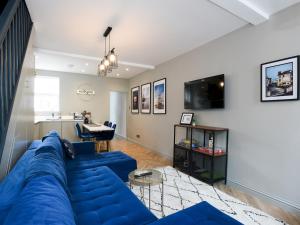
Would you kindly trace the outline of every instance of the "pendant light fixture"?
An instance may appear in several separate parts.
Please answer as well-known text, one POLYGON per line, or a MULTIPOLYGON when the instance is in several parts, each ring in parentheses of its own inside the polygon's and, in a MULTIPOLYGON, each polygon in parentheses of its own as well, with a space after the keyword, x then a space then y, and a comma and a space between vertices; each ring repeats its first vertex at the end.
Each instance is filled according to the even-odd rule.
POLYGON ((112 69, 114 69, 118 68, 118 58, 115 52, 115 48, 110 49, 110 33, 112 29, 112 27, 108 27, 104 33, 103 36, 105 39, 104 55, 103 58, 98 66, 98 74, 102 76, 107 76, 108 73, 112 72, 112 69), (107 49, 107 37, 108 39, 108 52, 107 49))

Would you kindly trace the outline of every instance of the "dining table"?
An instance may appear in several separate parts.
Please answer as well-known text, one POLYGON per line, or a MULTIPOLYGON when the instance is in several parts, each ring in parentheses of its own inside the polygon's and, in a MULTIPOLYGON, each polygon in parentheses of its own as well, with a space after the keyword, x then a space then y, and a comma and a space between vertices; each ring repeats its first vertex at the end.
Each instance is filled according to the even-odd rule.
POLYGON ((103 125, 104 124, 93 122, 95 123, 88 124, 84 124, 82 125, 88 132, 93 133, 99 133, 105 131, 110 131, 114 130, 113 128, 103 125))
POLYGON ((101 151, 101 142, 105 141, 104 142, 106 143, 106 151, 109 151, 110 147, 110 141, 108 140, 103 140, 103 137, 105 138, 106 137, 105 135, 107 132, 114 131, 114 129, 108 126, 106 126, 100 123, 93 122, 93 123, 88 124, 84 124, 82 125, 84 130, 86 130, 90 133, 94 135, 95 135, 95 140, 96 150, 97 152, 101 151))

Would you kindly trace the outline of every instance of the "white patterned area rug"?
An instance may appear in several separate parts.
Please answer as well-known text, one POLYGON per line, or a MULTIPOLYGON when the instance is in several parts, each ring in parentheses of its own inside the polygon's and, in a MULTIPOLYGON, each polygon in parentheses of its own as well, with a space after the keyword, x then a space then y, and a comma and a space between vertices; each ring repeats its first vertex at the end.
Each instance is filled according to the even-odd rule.
MULTIPOLYGON (((163 213, 161 210, 161 185, 151 186, 151 211, 159 218, 161 218, 163 214, 167 216, 176 212, 194 205, 203 201, 206 201, 216 208, 235 219, 246 225, 281 225, 286 224, 285 222, 278 220, 267 214, 246 204, 235 198, 211 186, 185 174, 177 170, 172 167, 168 166, 169 167, 157 168, 163 174, 164 180, 164 196, 163 213)), ((133 186, 132 192, 148 207, 149 201, 149 189, 145 186, 144 195, 144 199, 141 199, 141 194, 142 190, 137 186, 133 186)))

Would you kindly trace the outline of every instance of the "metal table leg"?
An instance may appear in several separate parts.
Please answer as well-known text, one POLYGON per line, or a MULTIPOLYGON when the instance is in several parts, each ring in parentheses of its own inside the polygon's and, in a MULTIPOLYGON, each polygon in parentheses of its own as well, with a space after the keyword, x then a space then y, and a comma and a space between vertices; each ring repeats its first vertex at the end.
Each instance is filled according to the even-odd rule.
POLYGON ((151 210, 151 187, 149 183, 149 210, 151 210))
POLYGON ((162 217, 164 217, 165 216, 163 211, 164 201, 164 184, 162 179, 162 185, 161 200, 161 207, 162 217))
POLYGON ((141 199, 145 204, 144 197, 144 188, 146 187, 142 186, 140 188, 141 195, 141 199))

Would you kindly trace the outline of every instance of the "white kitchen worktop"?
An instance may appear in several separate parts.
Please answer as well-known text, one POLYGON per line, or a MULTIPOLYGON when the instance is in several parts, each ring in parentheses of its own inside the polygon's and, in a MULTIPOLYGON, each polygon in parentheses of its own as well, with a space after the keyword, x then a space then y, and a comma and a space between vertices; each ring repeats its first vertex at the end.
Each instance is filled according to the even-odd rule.
POLYGON ((44 120, 40 120, 35 122, 35 123, 46 122, 73 122, 78 121, 79 122, 83 122, 83 120, 79 120, 69 119, 48 119, 44 120))
POLYGON ((83 122, 83 119, 74 120, 73 117, 74 116, 63 116, 60 118, 49 118, 39 117, 35 118, 35 124, 37 124, 43 122, 83 122))

